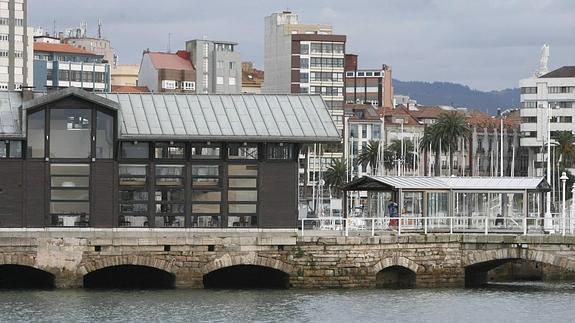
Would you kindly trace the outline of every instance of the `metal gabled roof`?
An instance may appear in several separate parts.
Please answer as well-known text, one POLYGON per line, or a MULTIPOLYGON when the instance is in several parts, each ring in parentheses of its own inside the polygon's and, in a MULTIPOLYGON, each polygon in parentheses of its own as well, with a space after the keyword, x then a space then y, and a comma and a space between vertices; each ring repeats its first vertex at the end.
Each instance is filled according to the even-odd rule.
POLYGON ((544 178, 534 177, 427 177, 405 176, 365 176, 361 178, 344 185, 344 190, 379 190, 390 189, 395 190, 399 189, 406 190, 467 190, 492 191, 531 190, 547 191, 551 188, 544 178))
POLYGON ((216 140, 256 140, 318 142, 330 142, 340 141, 339 134, 324 102, 320 96, 302 95, 196 95, 161 93, 142 93, 134 94, 100 93, 96 95, 119 103, 120 139, 167 139, 216 140))
POLYGON ((23 102, 22 107, 25 110, 45 105, 49 103, 53 102, 69 97, 74 97, 106 107, 112 110, 117 110, 119 107, 117 103, 95 94, 78 88, 73 87, 69 87, 64 89, 52 92, 46 93, 35 93, 36 97, 31 100, 23 102))
POLYGON ((16 92, 4 92, 0 92, 0 136, 5 137, 23 137, 22 130, 20 120, 20 108, 22 104, 22 98, 20 93, 16 92))

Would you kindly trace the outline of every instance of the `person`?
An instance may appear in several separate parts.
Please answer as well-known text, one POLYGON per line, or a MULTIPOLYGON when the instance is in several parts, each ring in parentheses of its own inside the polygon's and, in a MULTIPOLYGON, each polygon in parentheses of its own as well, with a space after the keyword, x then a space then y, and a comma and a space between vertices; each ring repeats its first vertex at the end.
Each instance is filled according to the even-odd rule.
POLYGON ((398 219, 399 215, 398 204, 392 201, 387 206, 390 219, 389 227, 392 229, 396 228, 398 225, 398 219))

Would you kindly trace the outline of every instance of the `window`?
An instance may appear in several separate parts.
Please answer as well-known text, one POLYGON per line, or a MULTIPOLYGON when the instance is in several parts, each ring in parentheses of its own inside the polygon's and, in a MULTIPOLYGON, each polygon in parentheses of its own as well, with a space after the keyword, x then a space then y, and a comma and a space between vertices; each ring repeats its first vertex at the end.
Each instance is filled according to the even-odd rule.
POLYGON ((322 46, 322 52, 325 53, 331 54, 333 51, 333 44, 331 43, 323 43, 322 46))
POLYGON ((147 165, 123 164, 119 164, 119 182, 120 186, 139 187, 145 187, 147 180, 147 165))
POLYGON ((90 164, 51 164, 50 167, 51 186, 50 191, 50 203, 51 225, 68 227, 89 226, 90 201, 89 192, 90 164))
POLYGON ((97 112, 96 133, 96 158, 103 159, 114 159, 114 121, 113 116, 100 111, 97 112))
POLYGON ((121 142, 121 158, 128 159, 149 159, 149 144, 146 142, 121 142))
POLYGON ((59 80, 62 81, 69 81, 69 71, 67 70, 59 70, 59 80))
POLYGON ((120 202, 120 209, 119 226, 126 227, 148 227, 148 194, 146 186, 147 170, 147 165, 129 164, 119 164, 119 180, 120 188, 119 192, 120 202))
POLYGON ((268 159, 275 160, 292 160, 293 158, 293 144, 286 144, 279 143, 275 144, 268 144, 268 159))
POLYGON ((309 44, 300 44, 300 54, 303 55, 308 55, 309 53, 309 44))
POLYGON ((191 154, 191 159, 221 159, 221 144, 212 144, 192 143, 191 154))
POLYGON ((248 144, 230 143, 228 147, 228 159, 250 159, 254 160, 258 159, 258 144, 248 144))
POLYGON ((216 81, 217 85, 223 85, 224 83, 224 78, 222 77, 218 77, 220 76, 216 77, 216 81))
POLYGON ((381 137, 381 126, 378 124, 373 124, 371 125, 372 131, 372 137, 370 137, 374 140, 382 138, 381 137))
POLYGON ((192 165, 192 226, 197 227, 217 227, 221 226, 221 202, 222 196, 220 184, 220 166, 215 164, 206 164, 204 165, 192 165))
POLYGON ((361 138, 362 138, 366 139, 367 137, 367 127, 366 125, 362 125, 361 138))
POLYGON ((340 44, 334 43, 333 46, 333 53, 336 54, 343 54, 344 52, 344 44, 340 44))
POLYGON ((311 52, 314 53, 321 53, 322 49, 322 44, 320 43, 312 43, 311 46, 311 52))
POLYGON ((22 158, 22 142, 20 141, 7 140, 5 141, 0 141, 0 158, 6 158, 15 159, 22 158))
POLYGON ((537 102, 535 101, 525 101, 527 102, 522 102, 521 104, 523 108, 537 108, 537 102))
MULTIPOLYGON (((166 89, 171 90, 177 89, 177 82, 173 80, 162 80, 161 85, 162 83, 162 89, 166 89)), ((97 80, 98 83, 101 80, 97 80)))
POLYGON ((350 125, 350 131, 349 136, 352 138, 358 138, 358 126, 357 124, 354 124, 350 125))
POLYGON ((300 58, 300 68, 303 69, 309 69, 309 58, 300 58))
POLYGON ((229 62, 229 69, 231 70, 235 69, 235 62, 229 62))
POLYGON ((184 187, 184 165, 155 165, 155 183, 156 187, 155 192, 155 227, 184 227, 185 192, 184 187))
POLYGON ((225 68, 224 67, 224 61, 222 60, 217 60, 216 63, 216 68, 221 69, 225 68))
POLYGON ((309 87, 306 87, 300 86, 300 93, 309 93, 309 87))
POLYGON ((195 89, 195 82, 187 81, 183 81, 182 84, 182 89, 188 91, 194 91, 195 89))
POLYGON ((300 72, 300 83, 308 83, 309 81, 309 73, 306 73, 300 72))
POLYGON ((346 72, 346 77, 353 77, 354 76, 354 72, 346 72))
POLYGON ((220 186, 220 178, 219 165, 192 165, 192 187, 205 189, 206 188, 216 188, 220 186))
POLYGON ((521 90, 521 94, 536 94, 537 92, 537 87, 522 87, 521 90))
POLYGON ((571 86, 552 86, 548 88, 548 92, 551 93, 555 94, 560 93, 575 93, 575 87, 571 86))
POLYGON ((229 212, 227 227, 248 227, 257 226, 257 203, 258 199, 257 180, 258 170, 257 165, 236 165, 230 164, 228 167, 228 173, 230 188, 228 191, 228 214, 229 212))
POLYGON ((185 143, 168 143, 156 142, 154 150, 154 157, 157 159, 185 159, 185 143))
POLYGON ((87 109, 50 109, 50 158, 73 158, 82 159, 91 157, 91 110, 87 109))
POLYGON ((236 78, 234 77, 229 77, 228 81, 229 85, 236 85, 236 78))

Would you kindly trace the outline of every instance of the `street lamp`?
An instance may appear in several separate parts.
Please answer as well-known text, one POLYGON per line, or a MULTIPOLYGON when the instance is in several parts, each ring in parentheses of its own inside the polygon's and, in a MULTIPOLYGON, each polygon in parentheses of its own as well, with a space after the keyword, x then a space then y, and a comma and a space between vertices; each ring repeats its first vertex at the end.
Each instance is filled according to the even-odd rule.
POLYGON ((565 202, 566 190, 566 182, 568 179, 566 172, 562 172, 562 177, 561 175, 560 179, 562 182, 562 235, 566 235, 566 206, 565 202))
MULTIPOLYGON (((548 103, 547 108, 547 134, 546 138, 547 140, 547 176, 546 180, 550 185, 552 183, 551 176, 551 128, 550 130, 551 124, 551 103, 548 103)), ((545 231, 549 232, 553 232, 553 227, 551 209, 551 191, 546 192, 546 212, 544 218, 544 227, 545 231)))

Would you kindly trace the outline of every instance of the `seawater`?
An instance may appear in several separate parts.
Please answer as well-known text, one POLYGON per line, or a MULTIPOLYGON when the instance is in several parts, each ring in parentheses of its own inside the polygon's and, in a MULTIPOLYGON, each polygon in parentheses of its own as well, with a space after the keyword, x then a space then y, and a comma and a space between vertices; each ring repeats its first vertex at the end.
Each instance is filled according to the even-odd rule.
POLYGON ((211 321, 234 322, 268 321, 283 322, 445 322, 575 322, 575 283, 529 283, 490 284, 487 288, 469 289, 420 289, 398 290, 375 289, 353 290, 183 290, 109 291, 65 290, 43 291, 0 291, 0 322, 27 322, 31 321, 52 322, 184 322, 211 321))

